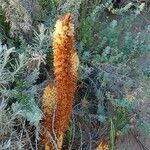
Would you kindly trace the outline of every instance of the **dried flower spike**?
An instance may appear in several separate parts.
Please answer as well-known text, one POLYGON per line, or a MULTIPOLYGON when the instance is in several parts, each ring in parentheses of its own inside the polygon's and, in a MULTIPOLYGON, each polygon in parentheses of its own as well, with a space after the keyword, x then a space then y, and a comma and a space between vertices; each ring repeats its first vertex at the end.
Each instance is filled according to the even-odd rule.
POLYGON ((58 139, 57 143, 58 145, 58 149, 62 149, 63 136, 66 130, 67 130, 69 119, 71 114, 74 97, 76 88, 77 78, 78 58, 74 47, 75 43, 74 36, 74 27, 72 21, 72 13, 68 13, 59 19, 56 23, 55 29, 53 37, 53 44, 54 64, 54 71, 56 84, 57 94, 57 105, 55 123, 55 130, 57 134, 58 139))
POLYGON ((106 139, 102 139, 100 143, 96 149, 97 150, 109 150, 108 143, 108 142, 106 139))
POLYGON ((42 141, 45 145, 45 150, 50 150, 52 149, 52 145, 49 135, 50 134, 52 133, 52 128, 53 126, 52 122, 53 114, 56 103, 56 88, 52 82, 50 82, 46 87, 43 94, 42 101, 42 106, 44 115, 42 123, 43 123, 43 125, 46 129, 45 133, 44 131, 42 137, 42 141))

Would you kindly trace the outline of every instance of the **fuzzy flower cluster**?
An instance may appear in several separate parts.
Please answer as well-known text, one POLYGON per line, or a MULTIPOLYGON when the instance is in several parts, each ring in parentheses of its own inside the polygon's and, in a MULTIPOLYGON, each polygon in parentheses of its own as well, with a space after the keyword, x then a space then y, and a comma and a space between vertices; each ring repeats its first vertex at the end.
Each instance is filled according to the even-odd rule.
MULTIPOLYGON (((73 102, 76 89, 77 79, 78 75, 77 74, 77 70, 79 65, 79 61, 77 53, 74 47, 75 43, 74 34, 74 27, 73 22, 72 15, 71 13, 67 13, 56 22, 55 30, 53 34, 53 53, 54 61, 53 59, 55 82, 55 86, 50 84, 46 87, 43 96, 43 108, 45 116, 43 120, 43 125, 47 128, 50 133, 52 132, 52 117, 54 110, 53 110, 56 103, 54 129, 56 133, 57 137, 57 143, 58 149, 62 149, 62 146, 64 134, 67 129, 72 109, 73 102)), ((43 142, 45 143, 45 147, 51 147, 51 143, 46 134, 43 138, 43 142)))
POLYGON ((108 141, 106 139, 102 139, 100 143, 96 149, 97 150, 109 150, 108 141))
POLYGON ((57 93, 57 105, 56 114, 55 127, 57 134, 58 138, 63 136, 63 135, 67 129, 72 109, 73 102, 76 88, 77 78, 77 73, 78 58, 74 47, 75 43, 74 34, 74 28, 72 18, 72 13, 68 13, 59 19, 56 23, 55 29, 53 37, 53 45, 54 65, 54 72, 56 85, 57 93))
POLYGON ((49 147, 52 147, 52 145, 49 139, 50 139, 49 134, 50 133, 52 133, 52 129, 53 125, 52 122, 54 121, 52 121, 54 109, 56 104, 56 86, 55 88, 54 83, 50 82, 46 87, 43 94, 42 101, 42 106, 44 115, 43 120, 43 126, 46 127, 47 131, 42 131, 45 133, 42 136, 42 142, 49 147))

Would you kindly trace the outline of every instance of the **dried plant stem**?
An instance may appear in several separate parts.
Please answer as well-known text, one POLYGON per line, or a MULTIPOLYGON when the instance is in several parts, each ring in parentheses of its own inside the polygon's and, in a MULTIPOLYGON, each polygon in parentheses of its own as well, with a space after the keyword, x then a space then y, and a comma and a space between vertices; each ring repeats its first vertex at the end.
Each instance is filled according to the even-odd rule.
POLYGON ((61 150, 62 148, 63 141, 64 133, 61 133, 58 139, 57 140, 57 144, 58 150, 61 150))
POLYGON ((51 150, 51 147, 47 144, 45 144, 45 150, 51 150))

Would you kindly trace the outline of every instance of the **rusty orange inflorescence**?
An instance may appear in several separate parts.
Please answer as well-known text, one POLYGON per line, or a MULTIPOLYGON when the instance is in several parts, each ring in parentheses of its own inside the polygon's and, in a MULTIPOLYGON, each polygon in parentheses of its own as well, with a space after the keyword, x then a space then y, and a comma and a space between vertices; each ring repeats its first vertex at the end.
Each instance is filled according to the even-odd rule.
MULTIPOLYGON (((54 84, 55 83, 50 82, 49 83, 44 90, 44 92, 42 98, 42 107, 44 115, 42 123, 43 123, 43 125, 46 129, 46 131, 43 131, 42 137, 42 141, 45 145, 46 146, 44 147, 48 147, 48 150, 52 149, 52 144, 50 140, 49 134, 53 133, 52 132, 53 123, 52 122, 53 114, 56 103, 56 88, 54 84)), ((45 148, 45 150, 47 149, 47 148, 45 148)))
POLYGON ((56 23, 55 29, 53 37, 53 44, 54 64, 54 72, 56 85, 57 93, 57 107, 56 111, 55 128, 58 138, 58 144, 61 147, 63 136, 63 135, 67 129, 72 109, 73 102, 76 88, 77 78, 78 58, 74 47, 75 43, 74 34, 74 28, 72 18, 72 13, 68 13, 59 19, 56 23))
POLYGON ((98 150, 109 150, 108 142, 105 138, 101 140, 97 148, 95 149, 98 150))
POLYGON ((54 67, 55 83, 49 83, 47 87, 45 88, 42 99, 42 103, 44 115, 43 120, 43 126, 47 129, 48 133, 44 132, 42 136, 42 140, 45 145, 45 150, 51 150, 52 148, 52 144, 50 139, 51 138, 47 135, 50 134, 54 131, 57 137, 56 143, 58 149, 62 149, 62 146, 64 134, 67 129, 72 109, 73 102, 76 88, 78 74, 77 76, 77 70, 79 65, 79 61, 77 53, 74 47, 75 43, 74 34, 74 28, 72 19, 72 15, 71 13, 67 13, 67 14, 60 18, 56 23, 55 30, 53 36, 53 53, 54 59, 53 63, 54 67), (54 116, 54 124, 52 124, 52 122, 53 118, 54 116))

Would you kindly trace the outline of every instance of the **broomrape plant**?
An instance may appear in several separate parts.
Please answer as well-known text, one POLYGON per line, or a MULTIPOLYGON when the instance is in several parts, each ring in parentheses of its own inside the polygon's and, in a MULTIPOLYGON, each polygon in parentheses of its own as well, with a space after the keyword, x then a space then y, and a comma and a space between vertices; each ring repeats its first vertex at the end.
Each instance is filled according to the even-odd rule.
MULTIPOLYGON (((57 142, 57 148, 62 150, 62 146, 64 134, 67 129, 71 112, 76 88, 77 78, 77 70, 79 62, 77 54, 74 47, 75 42, 74 37, 74 27, 72 21, 72 15, 71 13, 67 13, 56 22, 55 30, 53 36, 53 47, 54 63, 53 61, 54 69, 55 81, 55 85, 54 85, 50 83, 45 89, 43 97, 43 102, 45 117, 43 120, 44 125, 51 134, 52 132, 52 117, 54 113, 54 105, 56 104, 54 125, 54 129, 57 137, 56 144, 57 142)), ((51 143, 48 138, 49 137, 45 135, 43 138, 43 141, 45 145, 45 149, 51 149, 51 143)))

